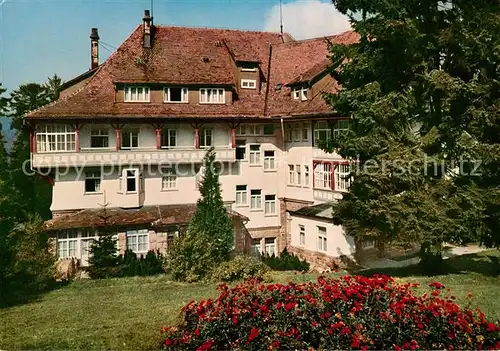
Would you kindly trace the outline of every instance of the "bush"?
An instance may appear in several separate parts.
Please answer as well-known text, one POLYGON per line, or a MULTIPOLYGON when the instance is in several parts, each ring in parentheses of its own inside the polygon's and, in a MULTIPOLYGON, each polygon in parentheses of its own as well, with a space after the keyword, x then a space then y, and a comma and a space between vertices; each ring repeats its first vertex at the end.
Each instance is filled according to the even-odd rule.
POLYGON ((49 250, 49 234, 43 231, 43 219, 38 215, 28 217, 28 221, 17 226, 14 230, 11 237, 11 242, 12 248, 15 253, 15 259, 12 269, 11 283, 13 289, 20 293, 32 293, 46 290, 54 286, 54 269, 55 257, 49 250))
POLYGON ((212 273, 212 279, 218 282, 230 282, 240 280, 254 279, 259 280, 263 280, 265 275, 270 269, 262 262, 256 258, 246 256, 236 255, 232 260, 224 262, 217 266, 212 273))
POLYGON ((147 253, 145 259, 141 254, 141 258, 137 258, 137 256, 134 252, 130 250, 126 250, 124 255, 119 257, 119 275, 123 277, 132 276, 149 276, 163 273, 163 256, 159 251, 155 253, 154 251, 150 251, 147 253))
POLYGON ((317 282, 284 285, 278 284, 265 285, 254 282, 238 285, 231 289, 224 285, 220 285, 220 295, 214 302, 210 299, 196 303, 192 301, 181 310, 182 321, 178 326, 164 328, 164 340, 162 347, 169 350, 188 349, 206 350, 229 349, 259 350, 266 349, 397 349, 473 349, 500 348, 500 325, 487 321, 480 311, 463 310, 453 302, 454 296, 442 296, 444 288, 440 283, 431 283, 432 293, 417 297, 412 289, 419 284, 398 284, 386 276, 363 277, 359 276, 346 276, 339 280, 319 278, 317 282))
POLYGON ((300 271, 305 272, 309 271, 309 264, 306 260, 302 260, 292 253, 289 253, 285 248, 279 256, 262 256, 262 261, 273 270, 282 271, 300 271))

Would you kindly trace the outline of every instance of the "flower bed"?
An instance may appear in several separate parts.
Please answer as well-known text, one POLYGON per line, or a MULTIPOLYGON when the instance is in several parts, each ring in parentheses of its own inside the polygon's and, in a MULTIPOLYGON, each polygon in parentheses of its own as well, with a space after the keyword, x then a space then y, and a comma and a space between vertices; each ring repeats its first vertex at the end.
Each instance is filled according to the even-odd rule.
POLYGON ((181 312, 182 320, 178 326, 164 328, 163 348, 171 350, 184 349, 208 350, 229 349, 255 350, 268 349, 397 349, 500 349, 500 324, 486 321, 483 312, 460 308, 454 301, 454 296, 444 296, 448 290, 438 282, 430 284, 432 292, 417 297, 412 289, 418 284, 398 284, 392 278, 385 276, 364 277, 358 276, 346 276, 339 280, 319 278, 317 282, 298 284, 261 284, 257 282, 249 282, 230 288, 225 285, 220 285, 220 296, 215 300, 203 300, 197 303, 193 301, 184 307, 181 312))

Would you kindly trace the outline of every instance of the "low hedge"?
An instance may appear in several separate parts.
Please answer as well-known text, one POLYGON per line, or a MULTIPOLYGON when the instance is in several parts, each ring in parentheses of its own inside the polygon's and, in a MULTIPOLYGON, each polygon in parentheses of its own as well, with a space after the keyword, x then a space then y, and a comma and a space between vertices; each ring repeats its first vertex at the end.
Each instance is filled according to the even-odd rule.
POLYGON ((285 248, 282 253, 278 256, 273 255, 269 256, 261 256, 261 260, 268 266, 273 270, 282 271, 300 271, 305 272, 309 271, 310 265, 306 260, 300 260, 300 258, 293 254, 288 252, 286 248, 285 248))
POLYGON ((392 278, 385 276, 364 277, 360 276, 346 276, 341 279, 325 279, 320 277, 317 282, 284 285, 250 282, 230 288, 225 285, 220 285, 220 296, 215 300, 203 300, 197 303, 192 301, 181 310, 182 321, 176 326, 164 328, 163 349, 172 350, 186 349, 201 350, 239 349, 243 350, 314 349, 449 349, 500 349, 500 325, 486 320, 483 313, 462 308, 453 302, 454 296, 445 296, 444 286, 437 282, 430 284, 432 290, 430 294, 416 296, 413 289, 417 284, 398 284, 392 278))

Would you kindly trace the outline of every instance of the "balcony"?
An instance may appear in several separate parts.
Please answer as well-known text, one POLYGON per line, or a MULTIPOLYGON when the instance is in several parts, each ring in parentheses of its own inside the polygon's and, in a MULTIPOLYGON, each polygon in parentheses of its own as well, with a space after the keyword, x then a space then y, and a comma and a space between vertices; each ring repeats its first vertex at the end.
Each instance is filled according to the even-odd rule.
MULTIPOLYGON (((172 149, 143 149, 123 150, 117 151, 109 149, 83 149, 79 152, 59 152, 37 153, 32 153, 32 167, 37 168, 60 167, 82 167, 101 166, 105 165, 110 166, 117 166, 135 164, 144 164, 189 163, 201 163, 206 152, 206 149, 182 148, 174 148, 172 149)), ((222 162, 236 162, 235 149, 222 146, 220 147, 215 147, 216 155, 216 160, 222 162)))

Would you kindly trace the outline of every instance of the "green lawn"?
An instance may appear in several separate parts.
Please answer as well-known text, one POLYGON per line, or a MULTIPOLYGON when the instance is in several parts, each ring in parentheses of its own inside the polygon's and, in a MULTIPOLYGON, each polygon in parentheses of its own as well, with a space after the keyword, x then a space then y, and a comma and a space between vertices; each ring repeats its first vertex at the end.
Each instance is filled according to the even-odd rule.
MULTIPOLYGON (((199 284, 183 284, 171 282, 167 276, 158 276, 145 278, 127 278, 96 281, 87 280, 74 282, 67 286, 43 295, 37 301, 0 310, 0 349, 157 349, 161 338, 159 332, 161 327, 175 322, 181 307, 192 299, 198 299, 216 295, 216 284, 205 285, 199 284)), ((485 253, 475 255, 463 256, 448 260, 453 267, 455 273, 435 277, 409 276, 403 272, 400 279, 404 281, 416 281, 426 284, 432 281, 439 281, 452 289, 459 303, 465 303, 468 292, 473 292, 472 304, 482 309, 489 319, 500 320, 500 278, 491 275, 495 268, 485 253)), ((315 274, 296 274, 288 272, 274 273, 274 280, 280 282, 292 280, 298 282, 316 279, 315 274)), ((487 254, 500 256, 499 251, 491 251, 487 254)), ((392 273, 398 275, 397 271, 392 273)))

